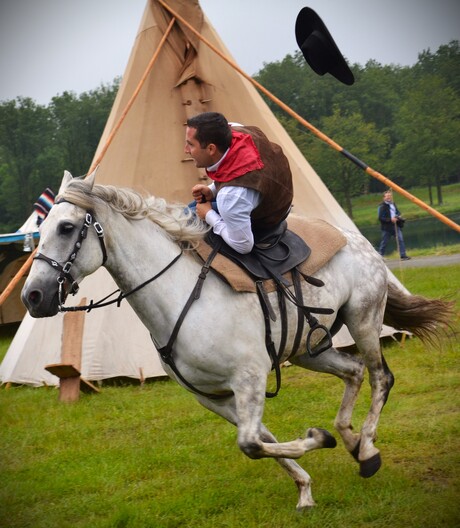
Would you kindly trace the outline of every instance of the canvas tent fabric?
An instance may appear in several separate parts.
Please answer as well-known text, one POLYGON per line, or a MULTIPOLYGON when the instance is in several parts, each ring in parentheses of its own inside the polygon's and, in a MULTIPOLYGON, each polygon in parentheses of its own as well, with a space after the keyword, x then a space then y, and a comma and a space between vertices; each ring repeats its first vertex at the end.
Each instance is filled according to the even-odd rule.
MULTIPOLYGON (((196 168, 194 162, 184 154, 185 123, 188 117, 206 111, 222 112, 230 121, 260 127, 271 140, 281 145, 290 162, 294 185, 294 213, 322 219, 339 226, 353 230, 357 229, 300 152, 251 83, 220 58, 186 28, 176 21, 144 85, 101 161, 96 178, 97 183, 131 188, 165 198, 171 201, 189 203, 192 185, 206 181, 204 171, 196 168)), ((139 377, 140 368, 146 378, 164 373, 147 331, 125 301, 120 308, 107 308, 86 313, 83 340, 82 376, 90 381, 121 376, 139 377)), ((43 367, 59 358, 62 327, 62 315, 47 319, 33 320, 27 314, 0 368, 0 380, 37 385, 58 383, 58 379, 45 371, 43 367), (21 367, 26 364, 30 366, 28 374, 21 374, 21 367)), ((118 122, 158 46, 172 16, 155 0, 148 0, 120 88, 94 158, 98 159, 114 126, 118 122)), ((197 0, 168 0, 168 4, 183 17, 222 53, 231 58, 230 54, 202 11, 197 0)), ((82 283, 78 297, 67 300, 77 304, 82 297, 97 300, 117 288, 108 273, 102 269, 82 283)), ((335 346, 354 344, 345 328, 334 339, 335 346)), ((152 268, 152 275, 159 271, 152 268)))
MULTIPOLYGON (((289 160, 294 182, 294 213, 317 217, 350 229, 356 228, 282 127, 253 85, 203 43, 179 24, 175 24, 170 36, 160 53, 150 75, 100 165, 96 181, 147 191, 170 200, 189 203, 191 186, 204 180, 204 171, 196 169, 193 161, 184 154, 185 124, 187 118, 205 111, 220 111, 231 121, 259 127, 273 141, 281 145, 289 160)), ((160 41, 171 18, 157 1, 149 1, 114 105, 95 157, 100 153, 110 132, 122 113, 160 41)), ((168 5, 178 12, 224 55, 232 57, 202 12, 196 0, 169 0, 168 5)))

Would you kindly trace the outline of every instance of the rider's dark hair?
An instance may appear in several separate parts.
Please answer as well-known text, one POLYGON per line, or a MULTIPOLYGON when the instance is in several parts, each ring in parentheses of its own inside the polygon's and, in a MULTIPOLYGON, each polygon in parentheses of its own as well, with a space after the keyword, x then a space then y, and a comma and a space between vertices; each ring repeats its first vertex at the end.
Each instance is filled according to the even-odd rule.
POLYGON ((197 115, 187 120, 187 126, 196 129, 195 137, 203 149, 210 144, 215 144, 219 151, 224 152, 229 148, 232 140, 232 133, 226 118, 222 114, 215 112, 206 112, 197 115))

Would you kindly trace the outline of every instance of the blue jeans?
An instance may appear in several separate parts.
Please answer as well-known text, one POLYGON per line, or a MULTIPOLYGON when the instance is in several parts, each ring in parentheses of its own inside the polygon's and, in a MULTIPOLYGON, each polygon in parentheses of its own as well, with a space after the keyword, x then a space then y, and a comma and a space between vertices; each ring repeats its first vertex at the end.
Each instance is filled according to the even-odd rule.
MULTIPOLYGON (((196 211, 196 205, 197 205, 196 201, 191 201, 193 202, 189 203, 187 207, 192 210, 193 213, 197 212, 196 211)), ((212 201, 211 204, 213 210, 217 212, 219 212, 218 210, 216 201, 212 201)))
MULTIPOLYGON (((386 247, 391 237, 395 235, 395 230, 391 231, 386 231, 382 230, 382 236, 380 244, 378 251, 382 257, 385 253, 386 247)), ((399 249, 400 257, 402 258, 406 257, 406 250, 404 241, 401 228, 397 227, 396 229, 398 240, 399 249)))

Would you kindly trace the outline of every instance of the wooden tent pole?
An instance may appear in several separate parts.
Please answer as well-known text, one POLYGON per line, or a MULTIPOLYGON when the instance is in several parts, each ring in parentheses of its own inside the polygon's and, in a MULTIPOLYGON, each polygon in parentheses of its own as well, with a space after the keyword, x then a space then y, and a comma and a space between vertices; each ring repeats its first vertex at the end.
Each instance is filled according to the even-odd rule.
MULTIPOLYGON (((117 123, 111 132, 99 156, 93 162, 87 174, 91 174, 95 168, 99 165, 125 118, 131 108, 145 81, 158 57, 160 51, 173 27, 176 18, 172 18, 166 30, 139 83, 132 95, 117 123)), ((34 255, 36 254, 38 248, 36 247, 28 259, 12 279, 0 296, 0 307, 4 303, 22 277, 32 265, 34 255)))
POLYGON ((174 10, 166 4, 165 0, 158 0, 158 2, 191 31, 196 36, 211 49, 263 93, 291 116, 307 128, 320 139, 339 152, 371 176, 375 178, 405 197, 456 231, 460 232, 460 226, 444 215, 440 213, 421 200, 410 193, 377 171, 373 169, 357 158, 304 119, 250 76, 243 71, 235 62, 228 58, 174 10))

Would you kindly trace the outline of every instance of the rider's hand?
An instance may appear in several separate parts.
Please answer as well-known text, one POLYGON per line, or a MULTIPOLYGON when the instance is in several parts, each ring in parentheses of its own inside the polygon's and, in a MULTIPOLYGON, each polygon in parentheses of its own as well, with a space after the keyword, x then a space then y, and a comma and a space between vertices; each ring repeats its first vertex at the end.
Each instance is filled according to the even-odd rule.
POLYGON ((213 194, 211 190, 208 186, 201 184, 196 184, 192 189, 192 193, 193 197, 197 203, 200 203, 206 201, 210 202, 213 198, 213 194), (204 201, 203 199, 204 196, 204 201))
POLYGON ((212 207, 210 201, 206 201, 205 203, 197 203, 196 209, 196 213, 200 219, 205 220, 206 215, 208 211, 212 209, 212 207))

